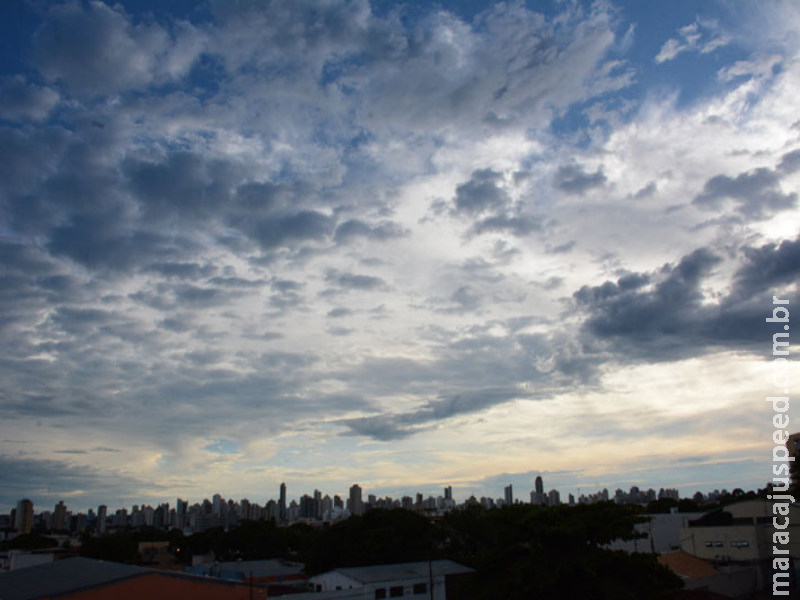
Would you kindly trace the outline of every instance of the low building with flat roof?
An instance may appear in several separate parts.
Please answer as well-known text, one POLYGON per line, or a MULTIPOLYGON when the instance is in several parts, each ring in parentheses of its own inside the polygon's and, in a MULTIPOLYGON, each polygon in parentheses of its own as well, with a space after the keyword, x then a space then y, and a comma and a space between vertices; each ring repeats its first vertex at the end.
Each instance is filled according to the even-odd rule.
POLYGON ((464 579, 473 573, 472 569, 449 560, 430 561, 359 567, 341 568, 309 578, 308 589, 318 592, 328 592, 342 590, 361 591, 365 600, 377 600, 396 597, 441 600, 457 600, 459 596, 458 590, 464 579))
POLYGON ((35 600, 57 598, 65 600, 104 600, 110 598, 117 600, 173 600, 177 598, 191 598, 195 600, 266 600, 266 589, 237 583, 145 568, 136 566, 78 557, 58 561, 0 574, 0 600, 35 600))

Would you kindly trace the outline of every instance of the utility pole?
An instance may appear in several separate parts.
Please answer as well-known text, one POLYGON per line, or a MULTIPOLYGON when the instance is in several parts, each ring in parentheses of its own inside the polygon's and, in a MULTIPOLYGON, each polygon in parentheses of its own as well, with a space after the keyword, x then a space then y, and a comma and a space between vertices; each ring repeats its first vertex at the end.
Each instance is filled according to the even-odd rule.
POLYGON ((432 569, 432 561, 433 560, 429 559, 429 580, 430 596, 430 600, 434 600, 433 582, 432 569))

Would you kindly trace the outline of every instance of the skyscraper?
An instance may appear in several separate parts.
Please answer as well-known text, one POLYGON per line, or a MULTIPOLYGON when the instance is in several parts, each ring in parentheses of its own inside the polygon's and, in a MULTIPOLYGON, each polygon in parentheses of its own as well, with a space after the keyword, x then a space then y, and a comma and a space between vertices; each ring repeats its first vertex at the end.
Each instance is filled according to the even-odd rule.
POLYGON ((286 492, 286 484, 282 482, 280 486, 279 509, 279 517, 281 521, 285 521, 287 518, 286 492))
POLYGON ((322 493, 318 490, 314 490, 314 512, 313 517, 317 519, 322 519, 323 514, 322 493))
POLYGON ((180 498, 177 498, 176 505, 176 511, 175 528, 183 530, 187 525, 187 519, 188 501, 184 500, 180 498))
POLYGON ((54 508, 54 514, 53 529, 57 531, 64 531, 67 527, 66 519, 67 515, 67 511, 63 501, 59 501, 54 508))
POLYGON ((510 484, 504 488, 504 501, 507 506, 513 505, 513 489, 511 484, 510 484))
POLYGON ((99 505, 98 509, 96 525, 96 530, 98 535, 103 535, 106 531, 107 507, 106 505, 99 505))
POLYGON ((314 518, 316 513, 314 499, 310 496, 306 494, 303 494, 300 499, 298 516, 303 519, 314 518))
MULTIPOLYGON (((791 493, 796 495, 798 490, 800 490, 800 433, 792 433, 786 441, 786 447, 790 457, 789 461, 790 467, 790 481, 789 489, 791 493)), ((786 482, 782 479, 773 477, 773 482, 779 490, 785 487, 786 482)))
POLYGON ((530 493, 531 500, 531 504, 537 505, 541 505, 546 504, 546 497, 544 491, 543 480, 541 476, 537 476, 535 480, 535 490, 530 493))
POLYGON ((222 512, 222 508, 223 500, 219 493, 213 495, 212 502, 212 509, 215 516, 220 516, 222 512))
POLYGON ((350 510, 351 514, 355 515, 359 515, 363 514, 363 510, 362 491, 358 484, 354 484, 350 489, 350 510))
POLYGON ((15 528, 20 535, 30 533, 33 525, 33 504, 31 500, 27 499, 23 499, 18 502, 15 518, 15 528))
POLYGON ((448 486, 444 488, 444 496, 445 500, 452 500, 452 486, 448 486))

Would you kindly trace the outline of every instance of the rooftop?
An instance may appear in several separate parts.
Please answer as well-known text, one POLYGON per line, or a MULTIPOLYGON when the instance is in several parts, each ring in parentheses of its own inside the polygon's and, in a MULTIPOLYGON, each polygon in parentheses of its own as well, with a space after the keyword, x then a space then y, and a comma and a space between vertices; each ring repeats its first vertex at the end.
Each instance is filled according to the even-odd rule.
POLYGON ((335 571, 363 584, 375 583, 408 579, 417 579, 421 577, 428 578, 431 574, 435 577, 439 576, 472 573, 472 569, 449 560, 436 560, 419 562, 335 569, 335 571))
POLYGON ((79 557, 76 557, 12 571, 0 574, 0 600, 30 600, 94 586, 140 575, 151 570, 140 567, 79 557))
POLYGON ((666 553, 658 555, 658 562, 667 567, 683 579, 699 579, 716 575, 718 574, 718 570, 708 561, 694 556, 688 553, 681 551, 666 553))

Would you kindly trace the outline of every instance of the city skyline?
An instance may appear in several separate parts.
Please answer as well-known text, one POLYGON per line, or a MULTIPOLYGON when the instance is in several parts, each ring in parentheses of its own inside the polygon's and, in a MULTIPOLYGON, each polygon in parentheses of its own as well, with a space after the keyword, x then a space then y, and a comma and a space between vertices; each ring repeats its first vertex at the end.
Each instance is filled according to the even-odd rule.
MULTIPOLYGON (((361 515, 368 505, 375 507, 375 500, 383 501, 387 499, 399 501, 405 498, 453 500, 458 506, 472 499, 486 498, 506 503, 514 484, 505 485, 499 490, 490 490, 485 494, 477 494, 470 490, 464 490, 462 494, 453 494, 453 488, 449 485, 438 489, 439 493, 414 489, 395 494, 384 494, 374 490, 368 490, 369 502, 363 500, 364 488, 357 483, 348 486, 345 492, 322 491, 317 488, 297 491, 296 495, 289 493, 285 483, 281 483, 277 493, 273 495, 237 498, 218 492, 195 499, 177 498, 179 502, 189 505, 205 503, 211 497, 214 502, 256 503, 263 508, 274 502, 277 520, 285 520, 289 504, 297 506, 305 498, 321 499, 323 492, 328 499, 338 498, 349 510, 355 494, 363 503, 361 515)), ((611 489, 607 487, 581 489, 549 487, 545 490, 542 476, 538 475, 528 490, 523 486, 517 496, 512 493, 512 503, 547 504, 549 495, 554 492, 561 498, 562 490, 564 498, 572 498, 577 504, 582 497, 585 501, 614 500, 617 493, 627 494, 632 491, 651 492, 658 497, 666 491, 666 497, 691 498, 698 493, 710 498, 730 492, 738 488, 705 490, 698 489, 686 494, 675 488, 660 486, 656 488, 633 485, 627 490, 619 487, 611 489)), ((154 501, 135 501, 129 506, 159 506, 165 504, 172 506, 172 500, 162 498, 154 501)), ((93 512, 100 507, 107 509, 114 506, 105 502, 92 506, 78 506, 77 512, 93 512)), ((18 500, 12 508, 17 508, 22 501, 32 502, 34 508, 48 505, 25 497, 18 500)), ((56 508, 65 506, 63 498, 54 503, 56 508)), ((67 506, 71 514, 75 514, 71 506, 67 506)), ((128 508, 124 504, 114 508, 128 508)), ((571 503, 560 498, 560 503, 571 503)), ((52 512, 46 509, 36 512, 52 512)))
POLYGON ((511 2, 337 1, 297 2, 11 1, 2 6, 0 75, 0 507, 29 497, 87 507, 205 496, 211 489, 236 498, 271 498, 282 481, 292 490, 335 489, 345 497, 354 481, 367 492, 393 496, 451 486, 456 497, 511 487, 516 498, 527 498, 537 473, 562 494, 607 488, 757 489, 771 479, 772 334, 768 323, 774 294, 795 306, 800 275, 800 118, 800 11, 792 0, 643 3, 630 0, 511 2))
MULTIPOLYGON (((366 510, 377 508, 403 508, 409 510, 447 511, 476 501, 491 509, 514 504, 548 505, 553 506, 564 504, 572 505, 608 501, 625 504, 645 504, 662 498, 676 500, 693 498, 681 496, 679 490, 673 488, 645 489, 633 485, 628 491, 618 488, 612 491, 605 488, 576 496, 569 492, 566 500, 562 500, 558 489, 552 489, 541 496, 533 488, 529 499, 513 497, 511 485, 505 486, 502 497, 483 496, 479 498, 473 495, 459 499, 453 496, 451 486, 443 487, 442 494, 435 495, 418 492, 394 497, 369 494, 367 502, 362 500, 362 488, 357 484, 352 484, 347 495, 324 493, 316 488, 311 495, 307 492, 290 499, 286 506, 282 506, 281 494, 261 503, 257 500, 228 498, 218 493, 193 501, 178 497, 173 505, 169 500, 150 504, 142 502, 132 504, 130 513, 127 506, 111 507, 105 504, 76 511, 59 499, 52 511, 39 506, 29 498, 21 498, 8 514, 0 512, 0 516, 13 515, 10 525, 20 531, 20 520, 26 522, 21 533, 29 533, 34 515, 38 517, 46 515, 52 520, 54 530, 67 529, 67 517, 81 515, 99 519, 95 526, 100 534, 105 532, 105 520, 123 514, 129 518, 138 512, 149 510, 151 519, 154 509, 166 509, 165 520, 174 518, 176 510, 184 520, 189 509, 206 505, 213 514, 219 515, 228 512, 233 505, 238 509, 254 507, 263 512, 261 517, 237 515, 237 521, 241 519, 265 520, 273 519, 278 523, 289 523, 308 518, 312 520, 326 520, 362 516, 366 510), (321 507, 323 502, 344 510, 334 517, 324 516, 311 507, 315 504, 321 507), (315 515, 303 515, 302 510, 311 510, 315 515), (295 516, 288 516, 290 506, 295 516), (310 502, 309 507, 303 507, 306 501, 310 502), (430 501, 437 501, 432 507, 430 501)), ((707 493, 698 490, 692 497, 700 497, 702 502, 713 502, 733 491, 716 489, 707 493)))

